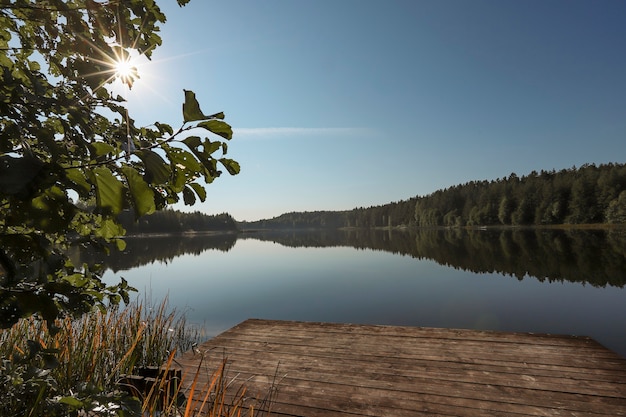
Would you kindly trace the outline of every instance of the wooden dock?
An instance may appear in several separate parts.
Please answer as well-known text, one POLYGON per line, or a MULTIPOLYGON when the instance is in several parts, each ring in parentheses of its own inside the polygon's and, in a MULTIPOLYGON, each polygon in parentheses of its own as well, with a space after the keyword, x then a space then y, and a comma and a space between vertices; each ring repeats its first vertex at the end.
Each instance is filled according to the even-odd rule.
MULTIPOLYGON (((465 330, 257 320, 251 318, 199 346, 196 352, 187 352, 178 361, 184 373, 194 375, 203 356, 205 366, 216 368, 224 356, 228 358, 228 376, 247 387, 248 403, 256 406, 255 397, 262 398, 277 383, 271 414, 275 416, 509 416, 626 416, 626 360, 588 337, 580 337, 465 330)), ((206 378, 209 373, 201 372, 200 378, 206 378)))

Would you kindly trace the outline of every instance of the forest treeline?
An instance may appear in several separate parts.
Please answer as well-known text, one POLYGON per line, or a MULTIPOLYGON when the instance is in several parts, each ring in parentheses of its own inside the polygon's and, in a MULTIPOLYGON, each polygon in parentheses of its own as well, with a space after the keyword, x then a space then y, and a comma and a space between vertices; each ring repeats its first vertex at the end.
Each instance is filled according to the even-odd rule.
POLYGON ((130 235, 158 233, 175 234, 189 232, 224 231, 237 231, 237 226, 236 222, 230 214, 226 213, 215 215, 208 215, 197 211, 190 213, 181 212, 176 210, 161 210, 150 215, 142 216, 135 222, 134 214, 130 211, 124 211, 117 217, 129 236, 130 235))
POLYGON ((520 177, 513 173, 507 177, 490 181, 472 181, 437 191, 431 194, 378 206, 342 211, 291 212, 272 219, 239 223, 240 229, 281 229, 363 227, 446 227, 512 225, 597 224, 601 223, 618 224, 626 223, 626 164, 609 164, 598 165, 590 164, 568 169, 536 172, 520 177))

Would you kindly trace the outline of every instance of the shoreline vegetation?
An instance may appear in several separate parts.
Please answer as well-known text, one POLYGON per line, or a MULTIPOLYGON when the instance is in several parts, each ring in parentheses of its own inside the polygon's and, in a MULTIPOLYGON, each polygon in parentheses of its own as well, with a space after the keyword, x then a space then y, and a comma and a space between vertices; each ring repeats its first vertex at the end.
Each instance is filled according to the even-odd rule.
MULTIPOLYGON (((588 224, 556 224, 534 225, 495 225, 473 226, 409 226, 405 225, 391 226, 361 227, 340 227, 335 229, 342 231, 375 230, 384 231, 388 230, 399 231, 438 230, 444 231, 447 230, 468 230, 472 231, 487 230, 590 230, 626 230, 626 223, 615 224, 599 223, 590 223, 588 224)), ((273 231, 283 231, 287 232, 296 231, 315 231, 326 230, 329 228, 323 228, 312 227, 308 228, 285 228, 265 229, 261 228, 257 229, 244 229, 237 232, 242 234, 273 231)), ((220 235, 220 232, 215 233, 220 235)))
POLYGON ((626 230, 626 223, 596 223, 574 224, 569 224, 509 225, 493 225, 439 226, 423 226, 407 225, 364 227, 349 226, 332 228, 326 227, 306 227, 286 228, 282 227, 270 228, 253 228, 218 230, 191 230, 168 232, 156 232, 133 233, 120 236, 122 238, 147 238, 184 236, 195 237, 244 234, 273 231, 283 231, 287 232, 298 231, 310 231, 335 230, 346 231, 369 230, 379 230, 383 231, 387 230, 400 231, 423 230, 498 230, 600 230, 626 230))
POLYGON ((190 230, 187 231, 179 232, 164 232, 142 233, 125 234, 122 238, 149 238, 160 237, 183 236, 195 237, 204 236, 215 236, 233 234, 240 233, 235 230, 217 230, 219 231, 205 230, 198 231, 190 230))
POLYGON ((197 375, 182 375, 182 380, 173 387, 166 378, 157 378, 150 391, 130 394, 124 378, 139 369, 158 367, 166 371, 176 367, 176 358, 206 339, 203 329, 186 323, 185 315, 169 307, 167 299, 157 303, 135 301, 123 307, 113 306, 104 311, 96 310, 77 319, 67 317, 48 326, 46 322, 33 316, 19 320, 12 328, 0 330, 0 357, 6 358, 1 365, 5 392, 0 398, 0 415, 46 416, 75 415, 85 412, 100 415, 125 415, 196 416, 200 407, 210 415, 227 417, 245 415, 244 404, 245 385, 239 386, 226 376, 228 370, 226 358, 219 364, 203 364, 195 373, 208 372, 209 377, 207 386, 184 390, 182 386, 193 386, 197 375), (163 392, 168 392, 169 396, 163 403, 163 392))

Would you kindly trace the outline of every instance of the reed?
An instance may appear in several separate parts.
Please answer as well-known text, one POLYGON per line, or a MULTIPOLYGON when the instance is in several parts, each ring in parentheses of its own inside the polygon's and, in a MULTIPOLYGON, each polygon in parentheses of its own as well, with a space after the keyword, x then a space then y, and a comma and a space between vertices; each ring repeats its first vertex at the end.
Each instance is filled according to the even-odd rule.
MULTIPOLYGON (((183 374, 181 380, 177 381, 173 391, 168 384, 172 382, 163 380, 157 382, 143 403, 142 411, 144 416, 160 415, 182 417, 238 417, 245 416, 254 417, 271 416, 271 406, 275 398, 279 381, 276 373, 270 387, 264 397, 258 398, 246 396, 247 390, 245 382, 239 381, 237 376, 230 378, 228 370, 228 357, 223 357, 220 361, 214 362, 207 361, 206 353, 197 353, 202 355, 198 365, 193 375, 183 374), (168 400, 164 403, 159 400, 164 398, 162 393, 170 393, 168 400), (186 398, 182 405, 177 401, 181 394, 186 398), (154 395, 157 391, 161 391, 161 396, 154 395)), ((172 354, 163 369, 167 370, 176 365, 172 354)))
POLYGON ((55 323, 56 329, 50 330, 46 323, 33 317, 21 320, 10 329, 0 332, 0 356, 10 359, 27 353, 33 341, 38 343, 45 349, 56 350, 59 363, 54 372, 59 389, 66 390, 75 387, 78 382, 89 382, 107 389, 113 387, 120 374, 130 373, 135 366, 163 365, 172 351, 184 352, 204 337, 202 329, 188 325, 184 315, 169 307, 167 300, 157 304, 147 304, 141 301, 134 302, 124 308, 112 307, 104 312, 97 310, 84 315, 78 319, 66 318, 55 323))
MULTIPOLYGON (((120 390, 118 382, 122 374, 132 374, 137 367, 162 366, 169 368, 174 364, 176 352, 185 352, 204 338, 203 329, 188 325, 184 315, 169 307, 165 300, 159 304, 137 301, 123 308, 112 307, 103 312, 98 310, 76 319, 66 318, 51 326, 33 317, 21 320, 11 328, 0 332, 0 356, 3 360, 0 372, 1 379, 14 381, 13 392, 0 399, 0 412, 4 415, 63 415, 62 405, 78 407, 83 403, 71 400, 88 386, 93 398, 112 398, 111 402, 98 402, 105 408, 110 406, 112 411, 121 409, 114 401, 120 390), (27 362, 35 357, 39 358, 37 367, 27 362)), ((171 392, 170 381, 161 379, 153 387, 152 392, 141 398, 141 415, 180 416, 191 417, 203 410, 203 415, 226 417, 242 415, 245 389, 240 387, 233 393, 227 391, 228 385, 225 381, 226 360, 212 372, 207 384, 199 384, 199 375, 206 369, 199 367, 195 376, 183 375, 183 383, 177 383, 174 394, 164 400, 162 394, 171 392), (181 393, 186 397, 185 405, 180 404, 181 393), (184 385, 189 386, 184 393, 180 391, 184 385), (191 380, 190 386, 185 380, 191 380)), ((248 410, 250 415, 256 414, 253 408, 248 410)))

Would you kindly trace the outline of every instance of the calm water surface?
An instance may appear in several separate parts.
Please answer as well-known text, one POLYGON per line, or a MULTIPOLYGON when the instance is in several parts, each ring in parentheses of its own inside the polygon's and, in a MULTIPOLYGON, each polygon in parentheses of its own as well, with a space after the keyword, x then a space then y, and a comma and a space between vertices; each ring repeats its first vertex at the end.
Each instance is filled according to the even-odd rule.
MULTIPOLYGON (((592 285, 582 282, 540 280, 530 276, 523 278, 497 272, 473 272, 456 267, 445 266, 433 260, 379 250, 340 246, 324 247, 290 247, 271 240, 238 239, 225 250, 208 249, 171 258, 168 262, 156 261, 127 270, 107 271, 105 281, 116 282, 121 275, 140 291, 140 296, 148 292, 155 301, 168 295, 170 304, 186 312, 189 320, 205 326, 211 337, 248 318, 481 329, 562 334, 587 335, 626 357, 626 294, 621 287, 592 285)), ((151 246, 150 239, 143 239, 146 248, 151 246)))

